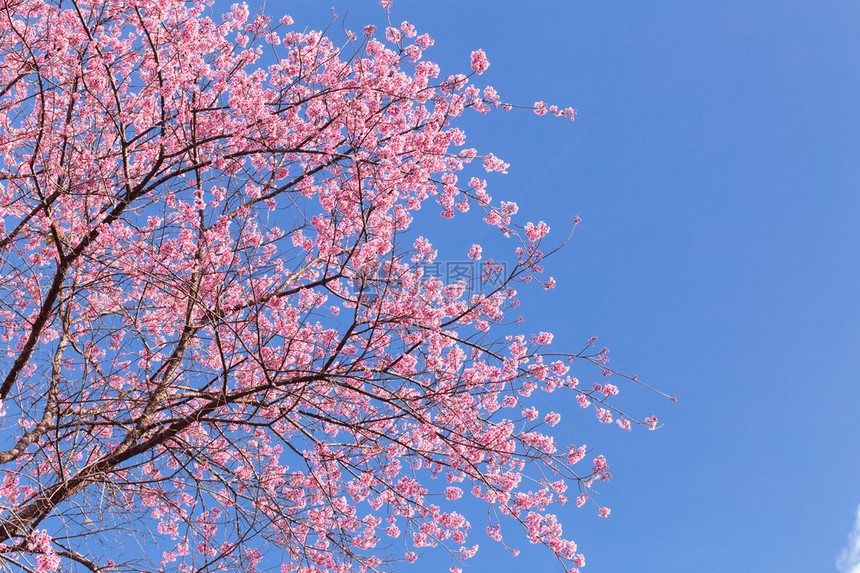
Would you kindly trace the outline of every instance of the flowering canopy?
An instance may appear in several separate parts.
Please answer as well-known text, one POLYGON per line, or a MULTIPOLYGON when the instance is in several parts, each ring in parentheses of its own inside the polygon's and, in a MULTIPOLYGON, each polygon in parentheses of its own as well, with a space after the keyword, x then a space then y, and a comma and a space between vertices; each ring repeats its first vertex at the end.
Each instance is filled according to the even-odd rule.
MULTIPOLYGON (((602 420, 630 429, 630 421, 606 402, 618 389, 609 382, 582 389, 568 371, 577 357, 596 363, 606 375, 606 352, 545 355, 551 334, 489 338, 516 300, 515 283, 540 279, 546 223, 516 225, 514 203, 494 203, 480 178, 461 184, 456 174, 475 159, 488 171, 505 171, 504 161, 463 147, 465 134, 451 123, 469 107, 484 113, 502 105, 493 88, 477 89, 464 74, 440 79, 440 69, 421 55, 434 41, 405 22, 377 41, 372 26, 338 46, 319 32, 293 32, 289 16, 275 23, 240 4, 218 19, 205 2, 170 0, 0 0, 0 391, 3 431, 0 440, 0 561, 47 571, 82 568, 94 571, 207 570, 253 571, 277 565, 287 572, 378 570, 398 561, 414 561, 424 548, 444 544, 457 562, 475 554, 468 521, 457 509, 460 496, 477 497, 493 510, 485 529, 497 540, 506 524, 521 524, 531 542, 545 544, 569 568, 585 563, 552 512, 572 484, 582 506, 594 481, 610 477, 602 455, 573 469, 587 454, 585 446, 559 447, 547 431, 561 416, 540 414, 527 400, 532 391, 565 388, 602 420), (447 284, 424 271, 437 255, 429 240, 412 232, 414 212, 432 197, 446 218, 474 208, 516 243, 516 263, 500 282, 478 289, 466 280, 447 284)), ((476 274, 495 272, 476 244, 466 251, 476 274)), ((489 67, 485 53, 471 53, 473 74, 489 67)), ((549 111, 572 119, 573 109, 549 111)))

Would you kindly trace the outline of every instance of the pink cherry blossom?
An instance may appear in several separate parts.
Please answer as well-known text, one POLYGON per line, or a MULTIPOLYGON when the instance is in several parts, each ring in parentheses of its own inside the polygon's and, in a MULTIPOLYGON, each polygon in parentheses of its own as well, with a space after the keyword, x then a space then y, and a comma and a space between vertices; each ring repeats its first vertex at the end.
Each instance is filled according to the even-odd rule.
POLYGON ((479 49, 471 53, 471 66, 473 70, 479 75, 483 73, 490 65, 488 60, 484 51, 479 49))

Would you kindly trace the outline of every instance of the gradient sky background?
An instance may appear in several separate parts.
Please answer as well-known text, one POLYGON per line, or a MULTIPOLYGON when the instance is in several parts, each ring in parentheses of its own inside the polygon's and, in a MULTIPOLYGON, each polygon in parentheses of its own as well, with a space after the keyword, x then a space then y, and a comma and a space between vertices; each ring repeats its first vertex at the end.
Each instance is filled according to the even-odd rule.
MULTIPOLYGON (((489 176, 491 196, 520 202, 520 221, 544 219, 562 241, 575 214, 583 218, 571 243, 546 265, 560 285, 550 293, 522 290, 527 329, 554 331, 557 349, 578 349, 591 334, 612 349, 612 365, 680 398, 676 405, 624 387, 620 402, 641 416, 656 412, 665 425, 656 432, 625 432, 598 424, 592 416, 571 411, 565 431, 575 432, 606 453, 615 477, 601 488, 600 504, 613 508, 609 520, 571 507, 564 521, 594 573, 661 572, 836 571, 835 560, 847 542, 860 498, 860 434, 858 430, 860 347, 860 48, 860 4, 854 1, 586 2, 394 1, 392 22, 410 21, 437 41, 425 57, 440 64, 444 75, 468 71, 470 51, 484 48, 492 66, 476 83, 494 85, 506 101, 529 105, 538 100, 578 108, 576 123, 520 112, 467 115, 462 123, 470 145, 511 162, 508 176, 489 176)), ((298 28, 322 28, 330 21, 332 4, 351 30, 386 22, 377 2, 268 2, 267 14, 291 13, 298 28)), ((478 534, 482 548, 469 571, 562 571, 546 550, 525 544, 516 560, 478 534)), ((467 250, 478 232, 461 218, 450 224, 436 219, 426 233, 443 253, 467 250)), ((430 557, 405 571, 447 571, 446 559, 430 557)), ((579 377, 591 382, 596 372, 583 370, 579 377)))

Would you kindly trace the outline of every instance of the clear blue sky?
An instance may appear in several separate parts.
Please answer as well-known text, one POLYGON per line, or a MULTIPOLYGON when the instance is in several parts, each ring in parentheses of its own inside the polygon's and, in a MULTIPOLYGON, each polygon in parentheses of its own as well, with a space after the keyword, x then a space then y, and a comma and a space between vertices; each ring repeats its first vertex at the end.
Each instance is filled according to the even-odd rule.
MULTIPOLYGON (((579 109, 575 124, 525 112, 465 117, 469 144, 510 161, 509 175, 490 177, 490 192, 496 199, 520 201, 522 221, 545 219, 561 240, 574 213, 583 218, 571 244, 546 266, 560 286, 548 295, 526 289, 523 299, 529 329, 555 331, 557 346, 574 349, 593 334, 612 349, 613 365, 679 397, 675 406, 635 391, 623 392, 624 404, 644 415, 655 411, 666 425, 658 431, 628 434, 599 425, 591 416, 567 416, 574 429, 607 454, 615 476, 602 490, 600 503, 614 508, 609 520, 572 509, 565 521, 594 573, 660 572, 835 571, 834 561, 845 544, 860 497, 860 434, 857 430, 860 395, 860 39, 860 4, 853 1, 664 1, 636 2, 398 1, 393 5, 393 22, 408 20, 437 40, 426 56, 442 66, 443 74, 467 71, 470 50, 484 48, 492 66, 478 81, 495 86, 507 102, 530 104, 537 99, 579 109)), ((355 31, 367 23, 385 24, 377 2, 330 2, 268 3, 267 13, 290 12, 299 27, 322 28, 330 19, 332 4, 355 31)), ((516 560, 480 538, 482 547, 471 571, 561 571, 547 551, 527 545, 516 560)), ((474 232, 456 221, 450 229, 440 225, 426 233, 442 245, 471 242, 474 232)), ((444 571, 443 561, 424 560, 408 571, 444 571)))

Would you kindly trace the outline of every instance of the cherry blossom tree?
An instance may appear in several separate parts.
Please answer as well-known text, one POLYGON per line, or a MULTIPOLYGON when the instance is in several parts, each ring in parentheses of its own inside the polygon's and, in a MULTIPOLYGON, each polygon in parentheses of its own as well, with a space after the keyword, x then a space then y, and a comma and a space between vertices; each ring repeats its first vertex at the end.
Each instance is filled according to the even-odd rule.
MULTIPOLYGON (((585 563, 555 515, 566 502, 608 515, 588 498, 596 481, 610 478, 606 460, 579 444, 557 445, 551 432, 560 414, 539 412, 530 399, 535 392, 567 391, 606 424, 656 426, 656 418, 635 421, 614 408, 606 350, 552 353, 550 333, 511 333, 517 288, 553 287, 541 270, 547 224, 515 222, 516 204, 493 201, 477 173, 506 170, 503 160, 468 148, 455 120, 469 108, 483 114, 504 106, 494 89, 473 83, 489 64, 482 50, 472 52, 470 74, 445 76, 422 54, 434 41, 406 22, 377 33, 371 25, 336 42, 317 31, 298 32, 288 15, 275 21, 240 4, 221 17, 207 2, 171 0, 0 0, 0 424, 0 564, 14 571, 371 571, 399 568, 433 546, 449 551, 454 569, 478 549, 468 535, 475 526, 501 541, 503 532, 522 527, 529 542, 543 544, 571 571, 585 563), (425 271, 438 255, 412 219, 420 207, 439 208, 443 218, 473 209, 510 244, 512 260, 499 281, 445 281, 425 271), (596 383, 580 385, 570 370, 575 362, 593 363, 596 383), (463 512, 477 502, 485 507, 468 521, 463 512)), ((483 258, 479 244, 462 250, 475 279, 497 274, 501 263, 483 258)), ((575 112, 537 103, 531 110, 572 119, 575 112)))

